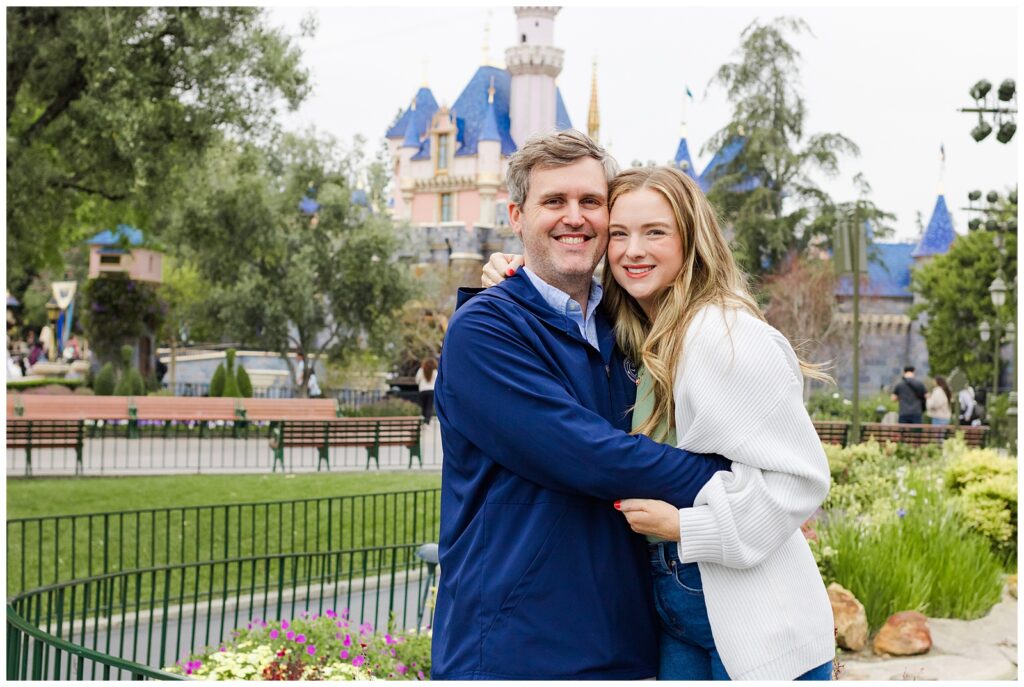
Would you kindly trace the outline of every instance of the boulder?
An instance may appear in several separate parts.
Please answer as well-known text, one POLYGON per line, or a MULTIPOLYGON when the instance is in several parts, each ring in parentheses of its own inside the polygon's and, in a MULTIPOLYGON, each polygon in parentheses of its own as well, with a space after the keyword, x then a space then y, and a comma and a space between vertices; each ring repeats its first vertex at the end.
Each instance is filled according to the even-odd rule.
POLYGON ((836 641, 841 648, 858 652, 866 646, 868 637, 868 623, 864 607, 853 594, 837 583, 832 583, 826 588, 831 603, 836 631, 836 641))
POLYGON ((886 655, 905 656, 922 654, 928 652, 932 645, 931 637, 926 616, 916 611, 902 611, 891 616, 875 637, 873 645, 875 654, 886 655))

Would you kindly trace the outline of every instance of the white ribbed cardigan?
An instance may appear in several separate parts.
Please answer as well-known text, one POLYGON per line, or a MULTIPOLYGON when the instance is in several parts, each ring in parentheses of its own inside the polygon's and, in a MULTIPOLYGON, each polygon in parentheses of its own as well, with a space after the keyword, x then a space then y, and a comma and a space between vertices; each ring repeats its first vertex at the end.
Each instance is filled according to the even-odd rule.
POLYGON ((680 560, 699 563, 710 624, 722 662, 732 679, 767 679, 790 680, 835 657, 833 616, 825 588, 800 526, 823 502, 831 481, 826 456, 802 401, 802 376, 792 347, 780 332, 745 311, 708 306, 698 313, 688 330, 674 388, 677 446, 695 452, 716 453, 734 461, 731 472, 717 472, 698 493, 693 507, 680 510, 680 560))

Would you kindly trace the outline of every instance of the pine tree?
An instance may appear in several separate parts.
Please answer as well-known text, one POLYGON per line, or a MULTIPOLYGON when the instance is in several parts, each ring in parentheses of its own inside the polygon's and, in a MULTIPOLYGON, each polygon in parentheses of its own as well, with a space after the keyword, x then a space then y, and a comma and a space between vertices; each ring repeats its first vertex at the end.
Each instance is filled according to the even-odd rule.
POLYGON ((226 351, 226 365, 224 379, 223 397, 238 398, 242 396, 240 392, 234 367, 235 357, 236 353, 235 349, 231 348, 226 351))
POLYGON ((253 389, 251 380, 247 372, 243 366, 239 364, 237 375, 237 384, 241 396, 245 398, 249 398, 253 397, 253 389))
POLYGON ((209 389, 209 397, 220 397, 224 395, 225 377, 225 367, 224 363, 220 363, 216 369, 211 379, 209 389))

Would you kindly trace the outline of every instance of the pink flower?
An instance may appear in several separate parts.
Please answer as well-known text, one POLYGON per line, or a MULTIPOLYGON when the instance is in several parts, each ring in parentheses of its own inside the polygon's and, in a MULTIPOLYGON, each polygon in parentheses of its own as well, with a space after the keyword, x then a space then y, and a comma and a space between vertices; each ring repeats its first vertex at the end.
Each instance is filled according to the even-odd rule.
POLYGON ((279 633, 277 629, 272 629, 269 634, 270 639, 276 639, 279 637, 279 633))
POLYGON ((417 672, 417 675, 420 680, 424 680, 426 679, 422 670, 417 672))
POLYGON ((394 639, 389 633, 385 635, 385 641, 387 645, 390 645, 396 643, 395 639, 394 639))
POLYGON ((401 663, 396 664, 396 670, 397 670, 399 674, 404 675, 408 672, 408 667, 401 663))
POLYGON ((282 620, 281 625, 281 629, 288 629, 289 625, 288 621, 286 620, 282 620))
POLYGON ((306 638, 304 634, 299 634, 295 637, 295 641, 299 643, 304 643, 306 642, 306 638))
POLYGON ((360 667, 364 664, 366 659, 361 655, 355 657, 352 661, 352 665, 356 667, 360 667))
POLYGON ((352 643, 350 635, 346 634, 342 644, 346 647, 350 647, 352 643))
POLYGON ((309 655, 312 655, 316 653, 316 649, 315 645, 310 644, 312 645, 307 646, 306 650, 309 655))
POLYGON ((289 630, 286 636, 288 640, 294 640, 295 636, 295 632, 290 630, 289 630))
POLYGON ((337 613, 331 609, 327 609, 325 613, 328 617, 335 618, 337 617, 337 613))
POLYGON ((343 649, 341 649, 339 653, 339 657, 344 660, 349 658, 349 654, 348 650, 343 649))

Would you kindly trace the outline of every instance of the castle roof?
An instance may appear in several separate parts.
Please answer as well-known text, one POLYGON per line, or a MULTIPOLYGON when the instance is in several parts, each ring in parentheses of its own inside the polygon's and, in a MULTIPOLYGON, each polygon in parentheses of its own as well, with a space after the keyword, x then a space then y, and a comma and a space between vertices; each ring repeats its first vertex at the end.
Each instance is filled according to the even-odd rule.
POLYGON ((690 154, 686 137, 682 135, 674 159, 674 163, 688 174, 699 183, 699 176, 696 172, 690 154))
MULTIPOLYGON (((867 281, 866 285, 862 283, 861 296, 870 297, 912 298, 912 293, 910 289, 914 247, 914 243, 874 243, 869 245, 868 251, 869 255, 867 281)), ((853 293, 851 275, 846 275, 840 278, 835 295, 851 297, 853 293)))
MULTIPOLYGON (((469 156, 478 154, 477 147, 480 140, 497 140, 501 142, 501 154, 507 156, 516 151, 517 147, 510 134, 510 104, 511 76, 507 70, 485 65, 478 68, 451 108, 457 130, 456 137, 457 145, 455 156, 469 156), (495 90, 493 105, 488 102, 488 90, 492 83, 495 90), (489 121, 489 114, 492 110, 493 122, 489 121)), ((429 127, 431 116, 439 109, 428 89, 421 88, 417 96, 417 106, 415 111, 407 110, 388 131, 387 138, 403 138, 403 146, 410 142, 408 135, 409 117, 415 116, 416 136, 423 141, 418 143, 418 151, 411 160, 430 159, 430 137, 423 138, 429 127)), ((573 127, 560 93, 556 88, 556 128, 561 130, 573 127)))
MULTIPOLYGON (((745 143, 745 137, 735 137, 724 146, 718 150, 705 169, 697 179, 702 189, 705 193, 709 192, 715 181, 720 175, 724 173, 729 164, 738 156, 745 143)), ((750 177, 735 185, 732 190, 736 192, 751 191, 759 185, 759 181, 754 177, 750 177)))
POLYGON ((913 258, 924 257, 946 253, 956 236, 951 217, 945 201, 944 195, 940 194, 937 198, 931 218, 919 242, 912 253, 913 258))
POLYGON ((415 109, 411 104, 398 118, 387 131, 386 138, 393 139, 403 139, 407 136, 410 120, 413 121, 415 134, 421 138, 427 130, 433 115, 438 110, 438 105, 430 89, 424 86, 418 90, 413 100, 415 109))
POLYGON ((124 240, 131 246, 142 246, 144 239, 143 231, 126 224, 118 224, 114 230, 105 230, 95 235, 87 241, 88 245, 118 246, 124 240))

